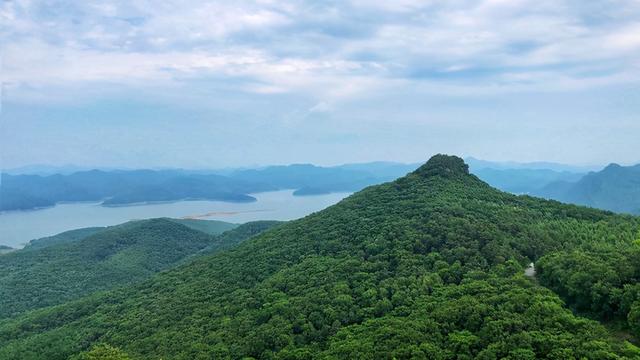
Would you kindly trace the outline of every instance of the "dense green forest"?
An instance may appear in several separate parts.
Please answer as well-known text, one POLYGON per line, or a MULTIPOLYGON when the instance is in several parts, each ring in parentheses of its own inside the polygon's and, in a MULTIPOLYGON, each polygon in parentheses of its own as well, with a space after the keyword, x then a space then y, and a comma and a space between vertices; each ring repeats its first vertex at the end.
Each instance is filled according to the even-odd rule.
POLYGON ((212 235, 218 235, 238 227, 238 224, 235 224, 227 222, 214 220, 188 219, 174 219, 170 218, 169 220, 186 226, 192 229, 196 230, 212 235))
POLYGON ((96 294, 63 305, 37 310, 0 322, 0 359, 67 359, 110 358, 153 359, 257 358, 262 359, 409 359, 615 359, 640 357, 640 348, 612 334, 598 322, 575 313, 564 305, 587 310, 603 319, 629 318, 627 331, 638 336, 638 292, 634 292, 637 270, 636 250, 640 227, 638 218, 497 191, 470 174, 460 158, 438 155, 414 172, 393 182, 370 187, 321 212, 275 227, 229 250, 200 256, 138 284, 96 294), (522 271, 531 260, 539 264, 537 279, 527 278, 522 271), (588 301, 575 291, 589 292, 588 301))
POLYGON ((89 227, 87 228, 83 228, 66 231, 55 235, 31 240, 25 245, 24 249, 32 250, 60 244, 73 242, 81 240, 105 229, 104 227, 89 227))
POLYGON ((276 222, 256 222, 239 225, 216 221, 164 219, 151 219, 131 222, 107 228, 91 228, 68 232, 33 242, 23 249, 4 255, 0 259, 0 319, 14 316, 25 311, 66 302, 94 292, 141 281, 160 271, 174 266, 188 257, 203 252, 212 253, 240 242, 277 224, 276 222))

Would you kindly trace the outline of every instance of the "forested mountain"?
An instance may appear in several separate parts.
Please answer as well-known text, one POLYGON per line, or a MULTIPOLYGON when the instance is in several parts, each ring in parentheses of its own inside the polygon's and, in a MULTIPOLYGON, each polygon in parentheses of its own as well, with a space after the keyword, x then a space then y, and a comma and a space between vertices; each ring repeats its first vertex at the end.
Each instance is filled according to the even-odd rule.
POLYGON ((557 182, 549 184, 535 194, 537 195, 561 201, 583 205, 623 213, 640 214, 640 165, 626 167, 615 164, 611 164, 599 172, 591 172, 575 183, 567 182, 557 182))
POLYGON ((218 235, 236 228, 240 225, 227 222, 214 220, 190 219, 174 219, 172 218, 168 220, 187 226, 192 229, 196 230, 212 235, 218 235))
POLYGON ((211 253, 234 245, 276 224, 272 222, 248 223, 240 226, 217 221, 162 219, 151 219, 131 222, 107 228, 91 228, 63 233, 58 236, 36 240, 23 249, 4 255, 0 260, 0 318, 6 318, 28 310, 65 302, 99 290, 104 290, 140 281, 159 271, 172 267, 187 257, 203 251, 211 253))
POLYGON ((273 228, 228 251, 202 256, 137 285, 93 295, 67 304, 35 311, 0 323, 0 359, 65 359, 82 354, 112 353, 137 359, 257 358, 264 359, 411 359, 602 359, 639 358, 640 349, 611 335, 600 323, 573 314, 558 295, 578 310, 587 307, 596 316, 626 320, 635 336, 639 334, 640 300, 636 285, 640 270, 637 256, 640 218, 499 192, 470 174, 460 158, 437 155, 419 169, 395 181, 367 188, 325 210, 273 228), (523 269, 531 260, 541 264, 537 281, 524 276, 523 269), (572 269, 568 276, 555 273, 566 266, 572 269), (587 301, 577 297, 578 291, 590 294, 587 301), (581 267, 571 268, 572 262, 580 264, 583 259, 590 260, 581 267), (617 263, 616 253, 623 253, 625 261, 617 263), (595 272, 589 264, 598 264, 595 272), (569 261, 563 254, 573 254, 569 261))
POLYGON ((83 228, 66 231, 55 235, 32 240, 27 243, 24 248, 29 250, 38 249, 54 245, 73 242, 81 240, 96 233, 105 229, 104 227, 90 227, 88 228, 83 228))

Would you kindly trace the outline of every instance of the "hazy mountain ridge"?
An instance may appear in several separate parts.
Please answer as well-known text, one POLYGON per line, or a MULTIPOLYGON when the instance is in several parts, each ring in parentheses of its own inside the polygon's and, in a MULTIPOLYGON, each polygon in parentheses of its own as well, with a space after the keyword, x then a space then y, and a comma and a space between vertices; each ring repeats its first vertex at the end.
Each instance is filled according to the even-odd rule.
POLYGON ((256 201, 246 193, 274 190, 274 188, 258 184, 250 184, 223 176, 191 174, 180 171, 158 171, 144 170, 107 172, 96 170, 74 173, 70 175, 53 175, 47 176, 2 174, 2 182, 0 188, 0 210, 23 210, 56 205, 60 202, 103 201, 105 205, 120 205, 143 202, 172 201, 190 199, 233 201, 256 201))
POLYGON ((128 170, 108 171, 94 170, 74 173, 69 175, 51 175, 47 176, 2 174, 2 184, 0 188, 0 210, 26 210, 52 206, 60 202, 99 201, 106 206, 118 206, 150 202, 162 202, 182 200, 213 200, 235 202, 256 201, 248 194, 273 190, 296 189, 295 195, 322 194, 334 192, 353 192, 370 185, 390 180, 404 174, 412 169, 412 165, 379 162, 367 164, 353 164, 334 167, 320 167, 308 164, 297 164, 285 166, 273 166, 257 169, 226 171, 226 175, 208 174, 204 171, 174 170, 128 170))
POLYGON ((589 173, 574 183, 563 181, 551 183, 535 193, 536 195, 565 202, 578 204, 623 213, 640 214, 640 165, 630 166, 621 166, 617 164, 611 164, 601 171, 589 173))
MULTIPOLYGON (((31 209, 55 205, 59 201, 101 201, 104 206, 124 206, 139 203, 187 200, 214 200, 236 202, 255 201, 249 194, 272 190, 293 189, 296 196, 327 194, 334 192, 353 192, 400 177, 415 169, 417 165, 386 162, 359 163, 328 167, 321 167, 309 164, 298 164, 226 171, 225 175, 208 174, 204 171, 172 170, 153 171, 145 170, 105 172, 97 170, 77 173, 68 176, 56 175, 44 177, 32 175, 3 175, 3 182, 0 188, 0 210, 31 209)), ((640 198, 635 189, 640 189, 638 171, 624 171, 636 168, 612 165, 601 171, 587 174, 577 171, 592 168, 542 162, 532 163, 493 162, 469 158, 471 162, 469 166, 470 171, 489 184, 499 189, 517 194, 527 194, 619 212, 640 213, 640 198)))
MULTIPOLYGON (((322 167, 309 164, 298 164, 248 169, 227 169, 223 172, 212 170, 118 170, 114 171, 92 170, 63 175, 57 174, 48 176, 3 174, 0 190, 0 210, 23 210, 52 206, 59 202, 102 201, 104 206, 120 206, 138 203, 189 200, 252 201, 252 197, 246 194, 281 189, 294 189, 296 196, 325 194, 335 192, 354 192, 368 186, 392 180, 414 170, 419 165, 388 162, 372 162, 370 163, 350 164, 328 167, 322 167)), ((516 169, 504 167, 517 165, 475 160, 473 169, 482 179, 503 190, 518 193, 531 193, 554 181, 565 180, 576 180, 579 175, 546 169, 523 169, 522 164, 516 169)))
MULTIPOLYGON (((599 244, 628 252, 632 261, 640 223, 637 218, 496 191, 468 172, 468 167, 458 157, 436 156, 419 169, 393 182, 369 187, 318 213, 276 227, 228 251, 200 257, 189 263, 162 273, 141 284, 35 312, 0 324, 0 358, 63 359, 92 349, 92 345, 107 344, 134 358, 280 358, 292 359, 373 358, 474 358, 487 359, 510 358, 543 359, 576 358, 597 359, 638 358, 640 349, 612 338, 600 324, 571 314, 557 295, 524 276, 522 269, 532 260, 542 259, 541 280, 552 288, 563 289, 564 279, 553 276, 554 269, 564 265, 552 256, 561 251, 578 252, 591 249, 591 257, 600 259, 606 270, 608 252, 598 248, 599 244)), ((592 306, 606 312, 616 308, 629 310, 629 325, 635 330, 639 298, 634 298, 633 275, 618 278, 617 283, 608 283, 605 272, 589 272, 589 283, 576 285, 585 291, 592 291, 587 284, 601 284, 599 292, 608 295, 620 293, 635 306, 618 306, 619 297, 611 296, 603 303, 594 298, 592 306)), ((559 292, 572 305, 573 284, 568 292, 559 292)), ((640 270, 640 264, 630 263, 631 273, 640 270)))

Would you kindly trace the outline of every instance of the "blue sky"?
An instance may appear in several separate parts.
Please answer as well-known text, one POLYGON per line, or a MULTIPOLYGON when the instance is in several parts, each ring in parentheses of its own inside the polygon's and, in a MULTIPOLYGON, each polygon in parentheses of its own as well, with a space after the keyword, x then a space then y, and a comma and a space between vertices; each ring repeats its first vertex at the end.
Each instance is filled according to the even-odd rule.
POLYGON ((2 105, 0 124, 0 166, 11 167, 33 164, 145 167, 214 167, 301 162, 324 164, 385 160, 417 162, 439 152, 496 160, 534 161, 543 160, 577 164, 640 163, 640 1, 487 0, 416 1, 412 0, 276 1, 56 1, 0 0, 0 38, 2 105))

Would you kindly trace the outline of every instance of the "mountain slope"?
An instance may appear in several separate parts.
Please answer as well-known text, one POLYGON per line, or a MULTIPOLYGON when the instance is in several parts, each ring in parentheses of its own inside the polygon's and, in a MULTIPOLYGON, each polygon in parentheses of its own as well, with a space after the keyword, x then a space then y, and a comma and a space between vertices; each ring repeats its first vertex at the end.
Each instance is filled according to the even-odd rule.
POLYGON ((64 302, 97 291, 138 281, 170 266, 186 256, 206 247, 211 243, 211 237, 207 235, 165 219, 136 221, 108 228, 79 240, 64 242, 34 249, 30 248, 8 254, 0 259, 0 318, 12 316, 23 311, 64 302))
POLYGON ((640 214, 640 165, 625 167, 615 164, 611 164, 601 171, 588 174, 575 183, 559 182, 550 184, 536 194, 541 196, 558 200, 623 213, 640 214))
POLYGON ((161 270, 169 268, 189 256, 201 253, 212 253, 235 245, 280 223, 272 221, 251 222, 239 225, 218 221, 163 219, 154 219, 133 222, 106 228, 90 228, 67 232, 52 237, 40 239, 24 249, 16 251, 0 259, 0 318, 13 316, 24 311, 64 302, 97 291, 128 284, 142 280, 161 270))
POLYGON ((321 359, 348 358, 509 359, 558 358, 610 359, 639 356, 638 348, 612 340, 606 330, 596 322, 577 317, 567 310, 558 296, 523 276, 524 265, 545 255, 599 241, 615 241, 619 246, 632 244, 640 226, 637 218, 503 193, 493 189, 468 172, 468 168, 460 158, 438 155, 414 172, 391 183, 370 187, 323 211, 273 228, 229 251, 201 257, 185 265, 163 273, 139 285, 99 294, 57 307, 40 310, 0 324, 0 358, 62 359, 107 344, 138 359, 242 358, 321 359))
POLYGON ((50 246, 55 245, 72 242, 79 241, 96 233, 104 230, 104 227, 90 227, 86 228, 83 228, 66 231, 55 235, 32 240, 27 243, 24 248, 30 250, 39 249, 50 246))
POLYGON ((212 235, 218 235, 238 227, 238 224, 214 220, 188 219, 168 219, 175 222, 186 226, 192 229, 196 230, 212 235))

